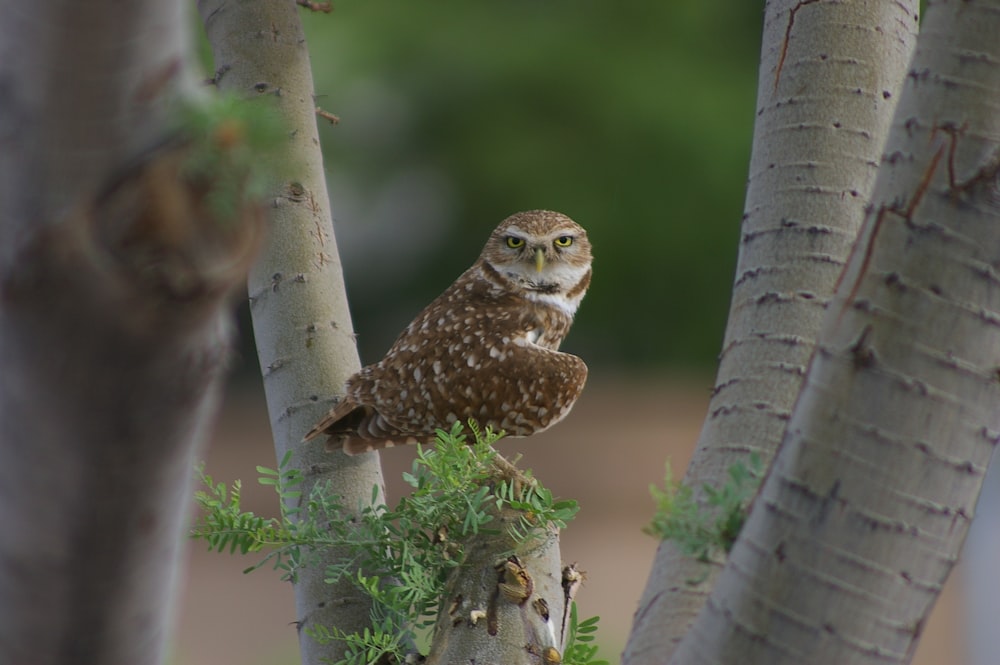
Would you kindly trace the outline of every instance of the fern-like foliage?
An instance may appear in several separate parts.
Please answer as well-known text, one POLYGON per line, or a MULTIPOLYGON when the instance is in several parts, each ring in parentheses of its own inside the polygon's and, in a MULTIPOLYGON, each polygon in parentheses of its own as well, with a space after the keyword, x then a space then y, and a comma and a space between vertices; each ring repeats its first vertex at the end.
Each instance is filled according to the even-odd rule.
POLYGON ((598 647, 593 643, 598 629, 599 616, 595 616, 580 622, 578 618, 576 602, 570 604, 570 615, 566 643, 562 657, 562 665, 609 665, 609 661, 597 658, 598 647))
POLYGON ((706 562, 714 556, 728 554, 736 540, 745 520, 749 504, 757 489, 764 472, 759 455, 751 454, 748 466, 738 462, 729 468, 727 482, 718 488, 706 484, 702 486, 703 504, 696 499, 691 488, 674 481, 669 463, 667 467, 664 490, 652 485, 650 491, 657 505, 656 515, 644 531, 660 539, 673 541, 683 553, 706 562))
POLYGON ((216 481, 204 471, 204 466, 200 463, 196 469, 203 488, 195 492, 195 499, 201 510, 201 517, 190 532, 191 537, 205 540, 211 550, 247 553, 264 552, 264 557, 243 572, 250 572, 269 563, 282 572, 282 579, 294 581, 297 570, 302 564, 303 548, 343 544, 343 534, 329 532, 322 528, 322 516, 329 518, 344 512, 335 496, 315 505, 311 500, 306 507, 307 519, 296 519, 304 508, 300 505, 301 493, 297 488, 302 482, 301 474, 288 466, 291 453, 285 455, 277 470, 257 465, 260 484, 274 487, 280 501, 280 516, 276 518, 263 518, 241 508, 241 480, 236 480, 231 487, 216 481))
MULTIPOLYGON (((380 502, 378 488, 373 488, 372 504, 349 512, 329 486, 318 484, 304 497, 300 489, 302 474, 289 466, 291 456, 287 454, 276 469, 257 467, 261 483, 275 488, 282 509, 278 518, 262 518, 241 509, 239 480, 230 487, 216 481, 199 466, 202 489, 195 494, 202 515, 190 534, 206 541, 212 550, 264 554, 247 572, 269 563, 293 581, 299 568, 310 564, 324 547, 336 547, 347 554, 325 570, 327 583, 350 582, 372 599, 371 627, 359 634, 346 634, 334 627, 314 626, 306 630, 317 641, 340 640, 346 647, 345 657, 336 665, 358 665, 381 662, 404 662, 406 654, 435 623, 445 585, 452 570, 463 563, 465 542, 485 530, 496 529, 494 516, 507 508, 518 512, 520 518, 507 529, 516 543, 544 536, 550 527, 564 528, 579 509, 574 501, 558 500, 534 479, 502 459, 492 446, 502 435, 488 430, 481 432, 470 422, 474 441, 468 441, 459 422, 449 432, 439 431, 435 447, 419 447, 411 469, 402 476, 413 490, 392 508, 380 502)), ((569 634, 582 644, 591 639, 593 623, 585 622, 569 634)), ((583 665, 601 665, 584 659, 571 662, 583 665)))

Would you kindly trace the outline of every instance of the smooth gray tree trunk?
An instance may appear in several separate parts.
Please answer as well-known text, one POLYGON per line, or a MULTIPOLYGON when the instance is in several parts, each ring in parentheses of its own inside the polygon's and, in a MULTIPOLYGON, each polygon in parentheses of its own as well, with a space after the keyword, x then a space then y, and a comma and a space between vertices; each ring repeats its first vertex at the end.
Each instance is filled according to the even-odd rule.
POLYGON ((703 611, 670 660, 674 664, 706 663, 852 665, 910 662, 932 607, 961 550, 987 468, 1000 433, 998 368, 1000 364, 1000 201, 997 187, 1000 163, 1000 2, 979 0, 930 4, 893 124, 864 227, 839 284, 775 462, 703 611))
MULTIPOLYGON (((345 380, 360 367, 336 242, 319 143, 310 60, 295 2, 200 0, 198 7, 214 54, 217 86, 252 103, 275 107, 288 130, 287 139, 274 154, 271 168, 278 178, 269 200, 267 241, 249 276, 248 287, 252 318, 277 460, 292 452, 292 466, 304 473, 303 496, 317 483, 330 483, 330 490, 340 495, 345 506, 368 505, 374 486, 382 492, 383 478, 377 453, 349 457, 339 452, 326 452, 322 438, 303 444, 302 438, 342 391, 345 380)), ((363 631, 370 623, 368 598, 347 580, 333 586, 325 583, 325 568, 343 553, 332 549, 300 571, 294 586, 302 663, 312 665, 341 659, 344 647, 337 641, 321 644, 306 634, 312 626, 336 627, 348 633, 363 631)))
MULTIPOLYGON (((889 126, 916 38, 918 1, 802 2, 798 0, 771 0, 765 8, 754 137, 730 313, 709 410, 683 482, 694 488, 725 483, 730 465, 747 462, 753 453, 769 464, 782 437, 820 331, 825 312, 868 206, 889 126)), ((690 627, 712 589, 722 562, 706 564, 685 556, 670 541, 660 543, 623 658, 630 665, 663 663, 690 627)))

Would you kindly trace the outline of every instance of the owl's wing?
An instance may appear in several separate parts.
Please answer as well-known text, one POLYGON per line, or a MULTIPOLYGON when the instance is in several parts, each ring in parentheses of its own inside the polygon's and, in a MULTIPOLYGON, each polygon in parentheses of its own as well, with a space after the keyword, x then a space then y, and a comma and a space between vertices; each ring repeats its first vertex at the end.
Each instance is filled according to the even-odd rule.
POLYGON ((369 401, 375 412, 373 429, 407 433, 428 433, 427 440, 432 440, 435 429, 449 430, 455 421, 475 420, 482 428, 490 427, 495 431, 504 430, 509 436, 522 437, 543 431, 566 416, 582 391, 587 377, 587 366, 577 356, 548 349, 524 340, 512 341, 496 347, 477 345, 473 348, 442 345, 434 351, 396 358, 399 364, 383 365, 377 377, 377 391, 369 389, 374 383, 359 386, 359 401, 369 401))
POLYGON ((523 437, 548 429, 566 416, 581 393, 587 377, 587 367, 579 357, 528 344, 508 346, 504 355, 485 355, 480 362, 470 364, 468 355, 455 356, 441 355, 412 358, 404 373, 391 366, 371 366, 349 383, 347 395, 305 436, 306 441, 327 434, 327 450, 341 450, 350 455, 400 445, 434 442, 437 429, 448 430, 455 421, 475 420, 480 426, 505 431, 509 436, 523 437))
POLYGON ((588 370, 581 358, 555 350, 571 323, 571 316, 554 306, 528 302, 514 294, 493 294, 487 282, 469 271, 432 303, 404 330, 382 361, 366 367, 348 380, 344 398, 306 437, 329 434, 328 447, 350 453, 408 443, 433 443, 438 429, 449 430, 454 423, 472 421, 519 438, 543 431, 566 416, 582 391, 588 370))

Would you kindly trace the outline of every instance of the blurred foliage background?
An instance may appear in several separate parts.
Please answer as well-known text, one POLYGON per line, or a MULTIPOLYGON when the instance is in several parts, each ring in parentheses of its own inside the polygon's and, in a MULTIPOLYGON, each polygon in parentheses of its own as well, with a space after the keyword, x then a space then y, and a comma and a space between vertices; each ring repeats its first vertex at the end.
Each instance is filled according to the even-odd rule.
POLYGON ((304 13, 319 106, 341 118, 336 127, 320 121, 335 222, 363 363, 375 362, 414 315, 474 261, 493 226, 509 214, 523 209, 548 208, 566 213, 587 228, 595 248, 595 279, 564 349, 583 356, 591 366, 660 373, 667 369, 710 370, 721 345, 735 260, 753 123, 762 3, 743 0, 687 0, 674 2, 570 0, 469 1, 337 0, 331 15, 304 13))

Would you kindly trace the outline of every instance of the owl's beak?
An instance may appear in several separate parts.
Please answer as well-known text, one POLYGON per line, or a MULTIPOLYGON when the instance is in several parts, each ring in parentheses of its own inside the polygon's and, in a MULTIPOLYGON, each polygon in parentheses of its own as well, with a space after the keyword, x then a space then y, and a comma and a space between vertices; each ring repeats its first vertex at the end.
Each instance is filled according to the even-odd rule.
POLYGON ((536 272, 540 273, 543 269, 545 264, 545 259, 544 252, 543 248, 539 247, 535 249, 535 262, 536 272))

